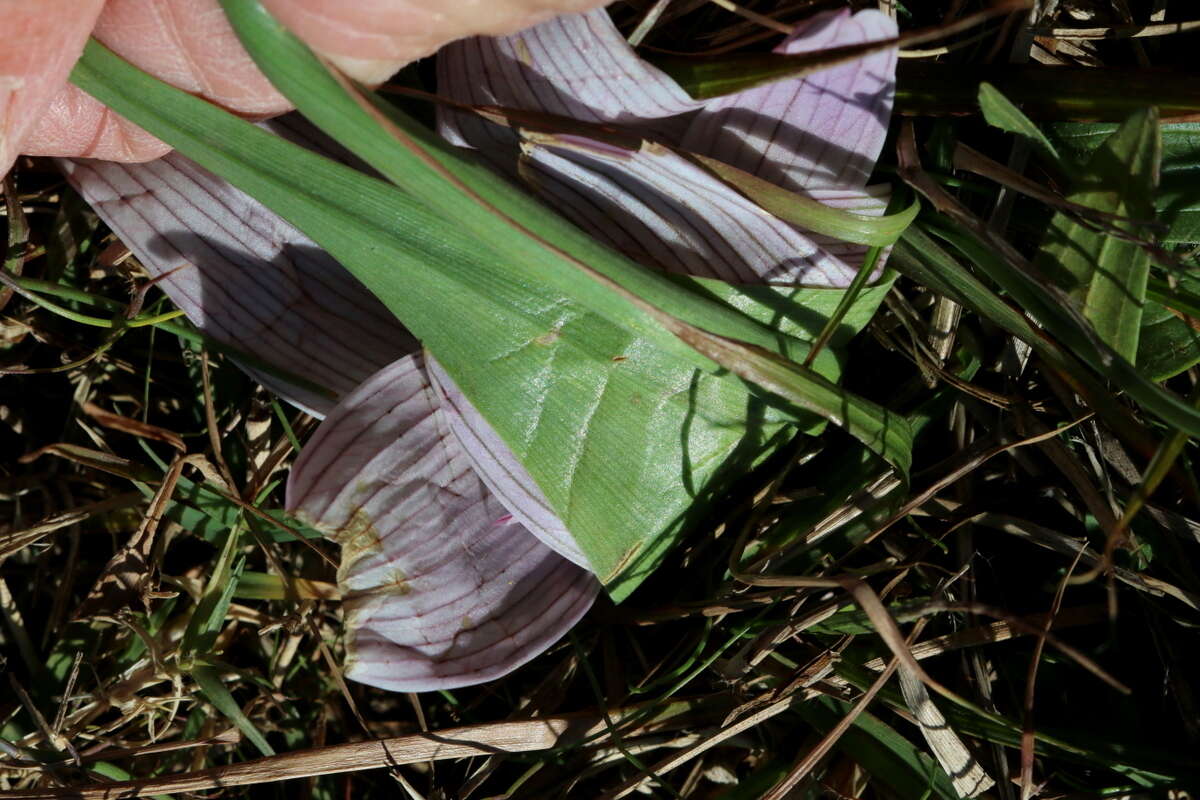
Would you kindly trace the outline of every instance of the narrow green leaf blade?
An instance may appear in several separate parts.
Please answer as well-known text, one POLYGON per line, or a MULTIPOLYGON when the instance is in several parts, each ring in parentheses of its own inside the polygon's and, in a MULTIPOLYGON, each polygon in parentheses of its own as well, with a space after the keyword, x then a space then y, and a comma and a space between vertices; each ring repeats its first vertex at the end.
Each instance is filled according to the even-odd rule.
POLYGON ((808 230, 858 244, 883 247, 893 244, 916 217, 920 209, 920 203, 916 200, 902 211, 877 216, 838 209, 784 188, 713 158, 692 154, 691 157, 775 216, 808 230))
POLYGON ((275 752, 263 735, 254 724, 244 713, 236 700, 222 681, 218 670, 210 666, 197 666, 190 672, 191 676, 196 682, 201 694, 222 714, 237 726, 264 756, 274 756, 275 752))
MULTIPOLYGON (((897 796, 909 798, 929 797, 944 800, 958 800, 959 796, 950 780, 935 760, 877 717, 869 713, 862 713, 839 741, 838 746, 866 769, 872 777, 885 783, 897 796)), ((798 713, 807 721, 821 731, 829 731, 852 710, 850 704, 830 697, 819 697, 814 700, 797 706, 798 713)))

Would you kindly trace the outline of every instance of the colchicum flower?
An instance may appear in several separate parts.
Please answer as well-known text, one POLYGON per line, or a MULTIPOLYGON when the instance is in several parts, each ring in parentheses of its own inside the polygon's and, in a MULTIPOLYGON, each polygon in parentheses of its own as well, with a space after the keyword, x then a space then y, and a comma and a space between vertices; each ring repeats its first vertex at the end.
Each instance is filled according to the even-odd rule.
MULTIPOLYGON (((546 649, 582 618, 601 588, 584 556, 522 465, 417 341, 348 273, 303 235, 256 201, 177 154, 141 166, 79 161, 64 164, 73 183, 191 320, 212 337, 291 374, 306 375, 333 395, 248 367, 264 385, 323 421, 292 468, 286 504, 298 517, 329 533, 343 548, 338 578, 346 614, 347 677, 391 690, 420 691, 475 684, 506 674, 546 649)), ((845 287, 861 265, 866 249, 800 229, 775 217, 681 153, 705 155, 836 208, 880 215, 888 190, 865 186, 886 134, 894 83, 895 50, 883 51, 852 63, 706 102, 694 101, 663 73, 637 58, 603 11, 559 18, 509 37, 458 41, 438 54, 439 92, 459 104, 498 106, 611 126, 634 134, 643 142, 634 149, 577 133, 541 134, 506 127, 459 108, 439 108, 439 129, 449 141, 472 148, 592 234, 649 267, 740 283, 845 287)), ((797 29, 776 52, 796 53, 894 37, 895 24, 877 11, 823 13, 797 29)), ((338 148, 293 116, 266 125, 279 134, 338 158, 338 148)))

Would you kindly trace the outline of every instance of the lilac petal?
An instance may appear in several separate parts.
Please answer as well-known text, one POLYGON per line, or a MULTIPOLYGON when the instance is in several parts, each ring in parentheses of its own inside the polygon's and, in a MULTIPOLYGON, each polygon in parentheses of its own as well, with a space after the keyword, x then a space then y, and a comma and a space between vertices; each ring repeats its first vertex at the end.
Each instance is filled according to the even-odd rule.
POLYGON ((197 327, 214 338, 285 371, 327 388, 334 397, 261 370, 247 368, 260 382, 294 404, 320 417, 329 411, 337 400, 383 366, 418 347, 414 339, 382 304, 328 254, 257 201, 177 153, 142 165, 81 160, 61 162, 72 184, 135 255, 158 284, 197 327))
MULTIPOLYGON (((637 152, 580 135, 519 132, 470 114, 439 106, 440 131, 454 143, 475 147, 497 167, 530 183, 541 196, 585 230, 643 264, 678 273, 733 282, 845 287, 863 262, 867 249, 810 233, 776 218, 700 167, 659 145, 646 144, 637 152)), ((568 16, 509 37, 464 39, 439 54, 439 91, 457 102, 563 115, 588 124, 615 123, 643 135, 671 137, 660 123, 687 124, 686 114, 705 105, 687 98, 673 81, 640 60, 620 36, 604 11, 568 16)), ((859 198, 886 132, 894 78, 895 51, 888 51, 813 75, 711 101, 689 126, 684 148, 752 161, 734 166, 787 183, 790 172, 816 190, 848 190, 859 198), (852 144, 851 150, 818 138, 827 134, 852 144)), ((798 52, 884 38, 895 33, 894 23, 883 14, 863 12, 855 16, 822 14, 796 32, 780 50, 798 52)))
POLYGON ((436 361, 431 358, 427 360, 427 370, 437 394, 447 425, 482 481, 519 523, 542 542, 564 558, 590 571, 587 559, 532 477, 512 451, 459 389, 436 361))
MULTIPOLYGON (((714 157, 789 190, 825 188, 863 188, 881 151, 888 127, 895 84, 896 48, 892 48, 797 80, 784 81, 714 99, 692 121, 680 146, 686 150, 714 157)), ((846 9, 816 15, 801 26, 774 52, 794 54, 896 37, 896 22, 879 11, 865 10, 851 16, 846 9)))
MULTIPOLYGON (((638 58, 602 8, 582 14, 565 15, 507 37, 475 37, 450 44, 439 51, 437 63, 439 93, 455 101, 471 105, 491 105, 555 114, 586 122, 619 124, 646 133, 656 132, 676 140, 683 129, 683 121, 670 119, 702 107, 664 73, 638 58)), ((453 144, 477 148, 489 157, 510 152, 516 140, 512 132, 471 114, 438 107, 439 133, 453 144)), ((513 166, 510 160, 503 165, 510 170, 513 166)))
POLYGON ((703 168, 663 146, 647 143, 635 152, 580 137, 538 135, 525 143, 522 175, 558 210, 595 236, 642 263, 677 273, 741 283, 844 287, 853 279, 855 269, 818 244, 813 237, 768 213, 703 168))
POLYGON ((338 574, 346 613, 348 678, 397 691, 422 691, 474 684, 504 675, 542 652, 580 619, 595 599, 600 584, 591 574, 556 554, 517 523, 477 476, 458 441, 450 432, 447 416, 427 376, 421 356, 414 353, 383 369, 342 400, 314 435, 293 468, 288 486, 288 508, 341 543, 342 559, 338 574))

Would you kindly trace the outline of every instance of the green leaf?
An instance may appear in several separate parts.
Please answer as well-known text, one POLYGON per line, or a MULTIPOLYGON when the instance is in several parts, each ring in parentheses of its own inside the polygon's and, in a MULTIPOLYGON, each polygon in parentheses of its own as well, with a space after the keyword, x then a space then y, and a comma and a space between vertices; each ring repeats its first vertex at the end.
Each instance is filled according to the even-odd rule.
MULTIPOLYGON (((90 765, 90 771, 113 781, 127 781, 136 779, 132 774, 109 762, 105 761, 96 761, 90 765)), ((172 800, 172 796, 159 794, 160 795, 151 795, 157 800, 172 800)))
MULTIPOLYGON (((1194 245, 1200 243, 1200 122, 1166 123, 1161 125, 1163 148, 1160 189, 1154 201, 1160 220, 1167 227, 1159 239, 1163 245, 1194 245)), ((1055 125, 1051 134, 1061 147, 1080 161, 1087 159, 1118 126, 1107 123, 1076 123, 1055 125)))
MULTIPOLYGON (((734 285, 717 280, 702 278, 678 278, 679 281, 696 285, 720 301, 796 340, 812 344, 846 295, 846 290, 823 288, 734 285)), ((863 288, 835 330, 828 346, 837 354, 872 318, 894 283, 895 272, 876 284, 863 288)))
MULTIPOLYGON (((1191 785, 1198 777, 1190 765, 1183 762, 1172 753, 1164 753, 1144 743, 1133 740, 1112 741, 1111 737, 1084 730, 1053 730, 1040 725, 1035 733, 1035 752, 1076 763, 1092 770, 1099 765, 1147 786, 1191 785)), ((951 728, 961 734, 1010 747, 1019 747, 1022 737, 1022 725, 1001 715, 963 707, 955 704, 940 706, 951 728)), ((863 691, 872 684, 878 674, 844 658, 836 667, 837 675, 863 691)), ((904 712, 908 709, 899 690, 886 685, 877 698, 891 708, 904 712)))
MULTIPOLYGON (((1035 263, 1079 300, 1083 314, 1106 344, 1131 362, 1136 358, 1151 254, 1140 244, 1086 227, 1068 215, 1056 212, 1035 263)), ((1152 108, 1133 114, 1093 154, 1068 199, 1083 206, 1137 220, 1147 220, 1153 216, 1153 195, 1158 183, 1161 148, 1157 114, 1152 108)), ((1117 227, 1133 236, 1144 235, 1133 222, 1118 222, 1117 227)))
POLYGON ((1181 278, 1179 287, 1172 289, 1163 281, 1152 278, 1147 291, 1148 303, 1143 316, 1137 363, 1153 380, 1166 380, 1200 362, 1200 333, 1179 315, 1183 314, 1193 319, 1200 319, 1200 280, 1186 276, 1181 278))
POLYGON ((901 271, 946 296, 972 308, 1025 341, 1049 363, 1071 374, 1084 390, 1092 409, 1133 439, 1144 438, 1144 431, 1136 425, 1130 425, 1111 393, 1095 376, 1100 375, 1117 383, 1127 395, 1169 425, 1200 437, 1200 413, 1177 395, 1153 382, 1130 362, 1105 346, 1079 315, 1055 302, 1041 284, 1006 262, 989 247, 959 225, 934 222, 921 225, 951 243, 1009 295, 1011 299, 1041 324, 1049 336, 1032 326, 1027 318, 989 289, 915 225, 906 231, 893 253, 892 263, 901 271))
POLYGON ((244 564, 244 559, 235 560, 240 540, 240 526, 235 526, 227 534, 220 554, 198 603, 189 620, 179 645, 179 657, 186 670, 192 659, 199 654, 210 652, 224 624, 230 603, 235 594, 244 564))
POLYGON ((990 83, 984 82, 979 85, 978 99, 980 108, 986 121, 991 125, 1029 140, 1056 163, 1060 161, 1060 157, 1054 146, 1043 132, 1014 104, 990 83))
POLYGON ((200 694, 222 714, 236 725, 239 729, 257 748, 265 756, 272 756, 276 754, 263 735, 245 714, 228 689, 221 680, 219 671, 212 666, 198 665, 191 670, 190 675, 196 681, 200 694))
POLYGON ((203 102, 151 79, 92 42, 72 75, 76 84, 280 213, 340 260, 424 342, 534 476, 616 599, 633 589, 731 471, 746 469, 779 441, 779 417, 764 417, 765 400, 812 429, 820 418, 834 420, 902 466, 909 460, 904 432, 882 409, 835 386, 837 359, 823 353, 809 370, 782 367, 759 351, 802 357, 807 345, 717 301, 695 285, 650 272, 597 243, 460 152, 453 150, 391 108, 387 113, 415 143, 408 150, 337 84, 311 54, 253 2, 229 2, 230 17, 266 73, 308 116, 402 187, 390 186, 280 140, 203 102), (680 337, 685 330, 717 338, 720 367, 680 337), (449 183, 430 162, 450 172, 504 214, 498 215, 449 183), (772 392, 742 382, 736 375, 755 380, 761 371, 772 392), (781 388, 792 405, 779 401, 781 388))

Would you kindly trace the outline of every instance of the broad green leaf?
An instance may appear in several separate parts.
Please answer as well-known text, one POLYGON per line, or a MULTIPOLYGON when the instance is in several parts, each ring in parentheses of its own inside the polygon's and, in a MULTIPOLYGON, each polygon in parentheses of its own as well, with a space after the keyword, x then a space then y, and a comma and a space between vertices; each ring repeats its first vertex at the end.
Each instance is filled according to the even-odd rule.
POLYGON ((1200 333, 1161 303, 1149 302, 1143 316, 1141 336, 1139 340, 1138 365, 1153 380, 1165 380, 1176 375, 1200 362, 1200 333))
MULTIPOLYGON (((716 298, 756 320, 800 341, 812 344, 846 295, 846 290, 821 288, 735 285, 716 280, 700 278, 677 278, 681 282, 694 284, 716 298)), ((891 273, 878 283, 863 288, 837 327, 828 345, 836 356, 856 333, 863 329, 871 319, 891 288, 896 274, 891 273)))
MULTIPOLYGON (((1194 245, 1200 242, 1200 123, 1195 122, 1165 123, 1161 125, 1163 148, 1160 189, 1155 198, 1158 221, 1166 226, 1158 240, 1165 245, 1194 245)), ((1118 126, 1108 123, 1074 123, 1054 125, 1052 136, 1062 149, 1070 153, 1079 161, 1086 160, 1118 126)))
POLYGON ((1143 330, 1139 345, 1138 365, 1153 379, 1162 380, 1172 377, 1200 362, 1200 333, 1191 321, 1200 320, 1200 279, 1187 275, 1179 275, 1173 288, 1166 280, 1151 277, 1147 290, 1147 308, 1143 318, 1143 330))
POLYGON ((1014 104, 989 82, 980 83, 978 98, 980 108, 986 121, 991 125, 1026 139, 1039 148, 1056 163, 1061 159, 1054 146, 1043 132, 1014 104))
POLYGON ((1176 283, 1173 287, 1168 281, 1154 277, 1150 278, 1147 288, 1147 298, 1194 319, 1200 319, 1200 277, 1188 274, 1176 275, 1176 283))
MULTIPOLYGON (((73 75, 78 84, 210 169, 261 199, 327 249, 384 301, 433 351, 457 383, 524 462, 617 598, 633 589, 726 470, 754 464, 776 432, 755 410, 768 395, 733 378, 664 326, 660 309, 732 343, 721 355, 729 359, 749 345, 801 357, 805 345, 670 279, 645 270, 595 243, 471 161, 421 133, 425 154, 415 155, 397 144, 375 117, 359 109, 310 55, 254 4, 232 3, 233 18, 275 81, 315 120, 405 187, 402 191, 290 145, 139 73, 93 42, 73 75), (428 157, 466 177, 474 190, 528 228, 600 272, 599 278, 535 237, 515 235, 511 224, 457 191, 425 163, 428 157), (267 64, 273 59, 287 65, 290 81, 267 64)), ((907 462, 907 440, 880 408, 846 393, 812 371, 780 371, 755 356, 733 365, 743 372, 766 368, 826 419, 835 419, 900 465, 907 462)), ((837 376, 835 359, 823 356, 813 365, 819 374, 837 376)))
MULTIPOLYGON (((1106 344, 1131 362, 1136 358, 1151 255, 1140 244, 1086 227, 1062 212, 1055 214, 1035 263, 1079 301, 1083 314, 1106 344)), ((1097 149, 1085 167, 1068 199, 1081 205, 1137 220, 1147 220, 1153 216, 1153 195, 1158 183, 1161 146, 1156 112, 1151 109, 1134 114, 1097 149)), ((1115 225, 1132 236, 1145 235, 1133 223, 1120 222, 1115 225)))

